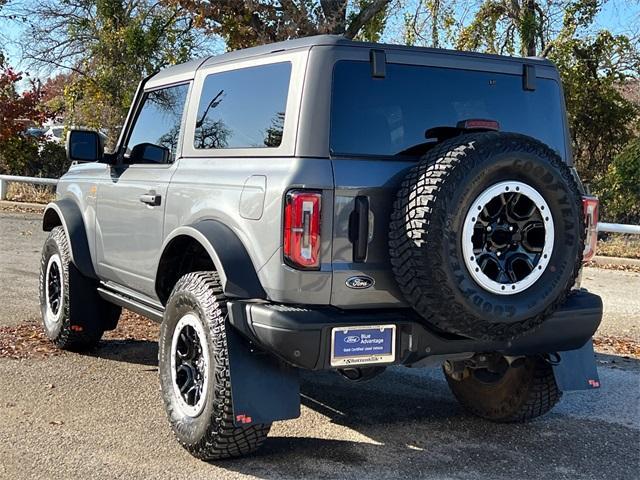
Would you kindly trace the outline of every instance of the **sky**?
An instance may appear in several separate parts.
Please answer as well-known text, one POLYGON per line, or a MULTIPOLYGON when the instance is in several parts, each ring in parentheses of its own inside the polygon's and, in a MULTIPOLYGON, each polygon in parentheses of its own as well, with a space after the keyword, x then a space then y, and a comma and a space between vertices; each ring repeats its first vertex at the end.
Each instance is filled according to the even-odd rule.
MULTIPOLYGON (((596 19, 593 30, 608 29, 617 34, 639 33, 640 27, 640 0, 607 0, 596 19)), ((0 47, 4 52, 9 64, 19 69, 26 69, 30 66, 21 61, 21 42, 23 35, 23 28, 19 23, 0 19, 0 47)), ((402 16, 400 15, 390 21, 382 37, 382 41, 393 43, 398 43, 402 41, 402 33, 403 25, 402 16)), ((468 2, 460 1, 459 11, 466 10, 466 4, 477 4, 478 0, 469 0, 468 2)), ((419 0, 401 0, 410 11, 412 6, 419 0)), ((17 4, 21 0, 15 0, 9 3, 17 4)))
POLYGON ((606 4, 599 15, 596 24, 602 28, 607 28, 616 33, 633 33, 632 29, 635 27, 637 30, 640 23, 640 1, 636 0, 612 0, 606 4))
MULTIPOLYGON (((638 35, 640 31, 640 0, 605 0, 590 31, 597 31, 603 29, 608 29, 615 34, 627 34, 638 35)), ((382 42, 393 43, 402 43, 403 39, 404 23, 403 17, 404 11, 413 12, 417 4, 424 0, 400 0, 405 6, 405 10, 388 20, 386 29, 382 37, 382 42)), ((458 0, 455 6, 456 17, 462 20, 465 25, 469 24, 481 0, 458 0)), ((544 5, 545 0, 539 2, 544 5)))

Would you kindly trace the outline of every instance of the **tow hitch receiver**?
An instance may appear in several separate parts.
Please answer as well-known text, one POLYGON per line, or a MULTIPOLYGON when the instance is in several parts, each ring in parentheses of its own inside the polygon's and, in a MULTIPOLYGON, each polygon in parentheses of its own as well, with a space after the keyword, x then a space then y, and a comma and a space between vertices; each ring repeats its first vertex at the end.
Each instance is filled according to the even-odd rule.
POLYGON ((556 354, 556 358, 552 365, 557 386, 562 391, 567 391, 588 390, 595 389, 600 387, 600 383, 596 365, 592 339, 590 340, 582 347, 575 350, 567 351, 556 354))

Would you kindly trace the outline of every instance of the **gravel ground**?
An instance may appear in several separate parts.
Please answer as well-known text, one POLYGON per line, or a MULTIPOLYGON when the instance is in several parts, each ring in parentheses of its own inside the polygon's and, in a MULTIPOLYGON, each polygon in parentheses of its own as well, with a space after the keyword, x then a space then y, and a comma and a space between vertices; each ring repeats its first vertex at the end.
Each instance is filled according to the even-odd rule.
MULTIPOLYGON (((301 418, 275 424, 264 448, 257 454, 241 460, 207 463, 194 460, 172 438, 160 400, 157 376, 157 346, 153 341, 106 339, 92 355, 65 354, 56 357, 22 360, 0 359, 0 478, 213 478, 370 478, 511 479, 515 478, 596 479, 636 479, 640 470, 640 361, 614 356, 598 356, 602 388, 596 392, 566 394, 558 407, 550 415, 526 425, 495 425, 465 415, 451 396, 439 370, 394 367, 367 384, 349 384, 333 373, 305 374, 302 381, 303 405, 301 418)), ((40 232, 38 215, 0 213, 0 327, 37 319, 37 273, 39 252, 45 235, 40 232)), ((602 332, 639 339, 640 309, 640 274, 587 268, 583 284, 604 298, 606 312, 602 332)))
POLYGON ((46 236, 41 227, 41 215, 28 213, 12 213, 0 210, 0 287, 0 304, 2 308, 0 315, 0 325, 14 325, 39 316, 38 289, 38 281, 40 254, 46 236))
POLYGON ((584 268, 582 286, 603 297, 604 319, 597 333, 605 335, 615 335, 629 337, 640 343, 640 273, 594 268, 584 268))

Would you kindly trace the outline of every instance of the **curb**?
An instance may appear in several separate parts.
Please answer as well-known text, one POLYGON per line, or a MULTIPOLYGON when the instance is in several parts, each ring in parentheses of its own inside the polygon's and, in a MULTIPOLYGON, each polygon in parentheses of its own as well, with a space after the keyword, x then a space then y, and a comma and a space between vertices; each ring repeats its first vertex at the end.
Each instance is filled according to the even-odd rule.
POLYGON ((44 211, 46 204, 35 203, 23 202, 12 201, 6 200, 0 200, 0 207, 28 208, 31 209, 44 211))
POLYGON ((640 267, 640 259, 616 257, 600 256, 596 255, 591 261, 597 265, 610 265, 629 266, 633 266, 640 267))

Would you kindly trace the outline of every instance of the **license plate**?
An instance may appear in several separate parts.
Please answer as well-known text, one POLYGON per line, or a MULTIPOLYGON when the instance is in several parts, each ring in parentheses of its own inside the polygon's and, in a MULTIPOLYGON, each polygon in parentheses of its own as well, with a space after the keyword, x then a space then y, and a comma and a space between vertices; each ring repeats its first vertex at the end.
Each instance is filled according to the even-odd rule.
POLYGON ((350 366, 364 364, 392 363, 395 359, 396 325, 380 325, 378 326, 340 327, 332 329, 331 366, 336 367, 350 366))

